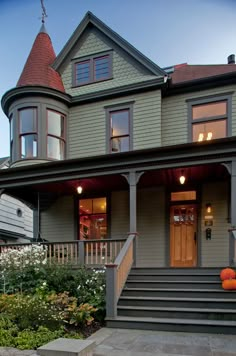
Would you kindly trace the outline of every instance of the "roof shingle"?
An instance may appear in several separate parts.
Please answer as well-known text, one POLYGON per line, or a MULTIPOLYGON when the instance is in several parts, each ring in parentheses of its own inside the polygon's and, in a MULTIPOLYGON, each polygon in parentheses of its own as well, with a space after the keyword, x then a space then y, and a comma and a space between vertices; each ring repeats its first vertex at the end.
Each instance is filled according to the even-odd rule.
POLYGON ((17 83, 17 87, 21 86, 34 85, 40 85, 52 88, 60 91, 65 92, 61 77, 51 66, 54 61, 56 57, 52 44, 51 40, 43 25, 35 40, 22 72, 20 77, 17 83))
POLYGON ((227 73, 236 72, 236 64, 231 64, 209 65, 189 65, 186 63, 178 65, 174 65, 174 71, 171 75, 171 81, 173 85, 178 84, 189 81, 212 77, 225 74, 227 73))

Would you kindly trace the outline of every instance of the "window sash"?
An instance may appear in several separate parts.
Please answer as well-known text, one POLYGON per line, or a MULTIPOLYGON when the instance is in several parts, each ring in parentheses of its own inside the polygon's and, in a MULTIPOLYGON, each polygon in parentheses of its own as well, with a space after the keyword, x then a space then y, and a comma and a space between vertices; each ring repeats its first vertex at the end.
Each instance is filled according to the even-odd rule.
POLYGON ((120 109, 122 110, 110 111, 110 152, 113 153, 121 152, 125 152, 130 150, 130 109, 120 109))
POLYGON ((191 136, 193 142, 198 142, 205 141, 227 137, 228 133, 228 99, 221 99, 212 101, 210 99, 209 102, 205 101, 199 104, 191 104, 191 136))
POLYGON ((107 55, 103 55, 89 58, 89 59, 79 61, 74 63, 74 70, 75 74, 74 75, 75 77, 74 82, 75 80, 75 86, 79 86, 106 80, 111 78, 111 54, 105 54, 107 55))
POLYGON ((37 135, 35 134, 26 134, 20 136, 20 146, 21 158, 30 158, 37 157, 37 148, 38 144, 37 139, 37 135))
POLYGON ((65 157, 65 141, 62 139, 52 136, 48 135, 47 140, 47 157, 53 159, 59 160, 63 160, 65 157))

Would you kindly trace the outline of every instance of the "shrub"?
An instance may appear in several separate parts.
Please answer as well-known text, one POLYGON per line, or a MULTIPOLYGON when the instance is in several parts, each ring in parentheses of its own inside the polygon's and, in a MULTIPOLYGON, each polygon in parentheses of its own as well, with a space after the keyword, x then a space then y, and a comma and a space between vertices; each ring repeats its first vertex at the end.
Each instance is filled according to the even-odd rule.
POLYGON ((90 304, 97 309, 95 315, 95 319, 99 321, 103 321, 105 316, 105 269, 97 270, 93 269, 93 270, 80 269, 78 273, 78 281, 79 283, 77 289, 77 296, 79 304, 86 303, 90 304))
POLYGON ((29 330, 31 329, 21 331, 18 333, 15 339, 15 347, 22 350, 27 349, 35 349, 59 337, 65 336, 64 335, 64 329, 62 328, 58 329, 60 330, 52 331, 45 327, 41 326, 36 330, 29 330))

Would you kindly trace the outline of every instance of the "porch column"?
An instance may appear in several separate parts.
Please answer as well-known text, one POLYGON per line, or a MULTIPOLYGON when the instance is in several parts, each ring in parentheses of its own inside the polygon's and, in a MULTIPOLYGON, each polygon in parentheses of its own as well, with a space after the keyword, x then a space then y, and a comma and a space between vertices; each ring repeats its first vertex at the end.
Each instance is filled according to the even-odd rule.
POLYGON ((231 167, 231 220, 232 232, 230 235, 230 264, 236 265, 236 160, 232 160, 231 167))
MULTIPOLYGON (((124 175, 127 180, 129 184, 129 232, 132 233, 136 234, 137 232, 137 185, 139 180, 141 176, 144 172, 142 172, 130 171, 129 173, 124 175)), ((136 264, 137 244, 137 236, 136 236, 134 248, 134 265, 136 264)))

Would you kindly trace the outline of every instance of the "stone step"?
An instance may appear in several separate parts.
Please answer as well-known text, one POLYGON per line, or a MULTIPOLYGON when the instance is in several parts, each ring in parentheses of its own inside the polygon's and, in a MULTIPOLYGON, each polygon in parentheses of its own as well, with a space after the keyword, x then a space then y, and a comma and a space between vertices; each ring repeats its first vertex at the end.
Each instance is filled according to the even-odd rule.
POLYGON ((189 281, 189 282, 197 280, 206 281, 214 281, 221 282, 220 278, 218 273, 196 273, 192 275, 188 273, 187 274, 183 272, 178 274, 171 274, 163 272, 141 273, 135 272, 131 272, 129 275, 128 279, 137 280, 144 280, 142 279, 149 280, 154 280, 175 281, 175 280, 182 281, 189 281))
POLYGON ((192 298, 182 297, 176 298, 175 296, 163 297, 158 297, 130 296, 126 296, 122 295, 119 299, 118 305, 135 306, 162 307, 176 307, 197 308, 230 309, 236 309, 236 300, 228 298, 229 299, 221 298, 198 298, 190 297, 192 298))
POLYGON ((214 268, 216 267, 200 268, 195 267, 191 268, 181 268, 183 267, 177 268, 161 268, 137 267, 133 267, 130 273, 137 273, 142 274, 140 273, 149 274, 156 273, 158 274, 175 275, 183 274, 192 276, 195 275, 203 275, 207 274, 212 275, 218 275, 219 277, 221 270, 225 267, 220 267, 214 268))
POLYGON ((184 288, 180 289, 168 288, 131 288, 125 287, 122 292, 122 296, 131 296, 154 297, 168 297, 172 296, 177 299, 182 297, 191 298, 191 297, 196 298, 215 298, 234 299, 236 303, 236 291, 227 291, 222 289, 216 290, 218 289, 190 289, 184 288))
POLYGON ((137 305, 131 306, 123 306, 119 305, 117 311, 118 315, 122 316, 141 317, 164 318, 191 319, 219 320, 232 320, 236 321, 236 309, 229 309, 197 308, 188 308, 166 307, 158 307, 136 306, 137 305))
POLYGON ((115 328, 138 329, 150 330, 171 331, 192 332, 209 333, 232 334, 236 334, 236 321, 212 320, 181 319, 161 318, 135 317, 117 316, 116 319, 106 319, 107 327, 115 328))
POLYGON ((133 277, 129 277, 126 283, 126 287, 129 288, 152 288, 157 289, 161 288, 162 289, 169 288, 179 289, 177 288, 196 289, 222 289, 222 285, 221 281, 206 281, 196 280, 192 281, 188 280, 184 281, 174 280, 157 280, 131 279, 133 277))

